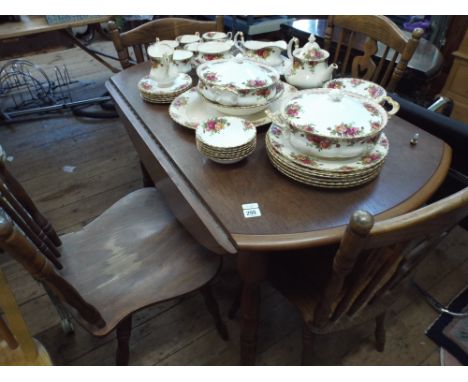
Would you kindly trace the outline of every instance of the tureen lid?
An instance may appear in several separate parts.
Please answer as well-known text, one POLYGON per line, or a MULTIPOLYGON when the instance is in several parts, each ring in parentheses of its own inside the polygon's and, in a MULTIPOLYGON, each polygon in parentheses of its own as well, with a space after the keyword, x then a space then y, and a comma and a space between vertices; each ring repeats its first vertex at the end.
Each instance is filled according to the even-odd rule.
POLYGON ((291 126, 303 131, 327 138, 363 138, 375 134, 384 128, 387 122, 387 113, 378 103, 351 92, 339 90, 322 88, 305 91, 289 100, 282 110, 283 116, 291 126))
POLYGON ((224 116, 222 117, 212 118, 199 124, 196 130, 196 137, 202 142, 213 147, 222 148, 230 148, 240 146, 248 143, 254 139, 256 135, 256 129, 252 122, 241 118, 229 116, 224 116))
POLYGON ((197 74, 200 79, 209 84, 217 86, 224 86, 239 89, 254 89, 267 87, 274 84, 279 81, 280 74, 272 67, 243 58, 235 59, 210 61, 200 65, 197 69, 197 74))
POLYGON ((223 53, 231 49, 234 43, 230 40, 228 41, 212 41, 201 43, 198 46, 198 51, 203 54, 210 54, 223 53))
POLYGON ((328 57, 329 53, 325 50, 321 49, 317 42, 315 42, 315 37, 312 33, 309 37, 308 42, 302 48, 295 50, 293 54, 297 57, 303 60, 313 61, 316 60, 321 60, 328 57))
POLYGON ((324 88, 337 89, 345 90, 351 92, 358 94, 373 100, 380 103, 387 94, 385 89, 379 85, 373 82, 357 78, 339 78, 326 82, 323 86, 324 88))

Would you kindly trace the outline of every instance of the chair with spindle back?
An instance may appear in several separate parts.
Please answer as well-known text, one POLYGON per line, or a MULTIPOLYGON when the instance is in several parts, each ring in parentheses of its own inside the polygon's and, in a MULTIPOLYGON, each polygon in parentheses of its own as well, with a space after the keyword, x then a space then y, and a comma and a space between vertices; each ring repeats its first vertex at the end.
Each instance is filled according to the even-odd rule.
POLYGON ((147 49, 150 44, 155 42, 156 38, 163 40, 174 40, 178 35, 192 34, 198 31, 201 35, 206 32, 213 31, 223 31, 224 25, 223 16, 216 16, 215 21, 201 21, 182 18, 164 18, 151 21, 124 33, 120 33, 114 21, 109 21, 109 30, 122 67, 124 69, 132 66, 132 61, 129 50, 131 46, 137 63, 140 63, 148 59, 147 54, 147 49))
POLYGON ((302 264, 292 264, 291 258, 287 260, 289 266, 285 263, 284 256, 278 255, 271 267, 270 278, 273 285, 290 301, 297 307, 304 321, 303 334, 303 364, 315 363, 313 348, 320 346, 318 339, 321 335, 337 332, 351 328, 375 319, 376 325, 375 333, 376 347, 377 351, 383 351, 385 344, 384 318, 387 310, 399 295, 397 291, 409 274, 458 222, 468 215, 468 187, 461 191, 437 202, 401 216, 375 223, 373 217, 365 211, 355 211, 342 237, 337 253, 326 260, 323 256, 302 256, 302 264), (327 264, 329 271, 325 271, 322 263, 319 267, 318 262, 327 264))
POLYGON ((223 339, 228 340, 227 330, 221 319, 218 306, 209 286, 210 281, 216 276, 221 266, 221 259, 198 244, 178 223, 155 188, 149 187, 132 192, 118 201, 97 218, 79 231, 58 237, 21 186, 6 169, 4 163, 0 161, 0 247, 21 264, 33 277, 39 281, 65 304, 74 317, 93 335, 104 336, 116 329, 118 344, 116 360, 118 365, 126 365, 129 359, 129 343, 133 313, 148 306, 200 290, 210 313, 213 317, 219 333, 223 339), (63 243, 58 251, 56 243, 63 243))
POLYGON ((360 15, 353 16, 329 16, 324 42, 324 48, 330 52, 335 29, 340 28, 333 61, 341 67, 341 76, 349 72, 354 77, 368 80, 378 83, 389 91, 393 91, 403 75, 409 61, 412 57, 424 32, 421 28, 416 28, 409 39, 394 22, 384 16, 360 15), (366 37, 363 47, 358 50, 363 50, 363 55, 354 56, 351 60, 351 52, 362 36, 366 37), (378 43, 383 44, 385 47, 377 65, 372 58, 378 51, 378 43))

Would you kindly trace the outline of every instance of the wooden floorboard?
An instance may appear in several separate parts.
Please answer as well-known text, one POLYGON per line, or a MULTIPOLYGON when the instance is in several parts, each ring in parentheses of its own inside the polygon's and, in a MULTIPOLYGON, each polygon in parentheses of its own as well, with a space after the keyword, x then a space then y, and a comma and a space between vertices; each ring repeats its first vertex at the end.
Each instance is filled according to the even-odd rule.
MULTIPOLYGON (((141 178, 137 156, 122 124, 117 120, 91 120, 73 117, 69 112, 59 116, 16 124, 0 126, 0 143, 12 160, 7 166, 21 182, 60 234, 78 230, 126 194, 141 187, 141 178), (64 172, 63 166, 74 166, 74 172, 64 172)), ((135 316, 131 341, 131 365, 237 365, 239 360, 239 318, 228 320, 226 316, 239 281, 236 273, 234 258, 227 258, 221 274, 215 283, 214 290, 230 332, 231 340, 227 342, 220 339, 200 296, 195 294, 138 312, 135 316)), ((94 338, 78 326, 73 336, 64 335, 54 308, 41 285, 32 279, 23 269, 4 254, 0 254, 0 264, 13 290, 31 331, 46 347, 57 365, 113 365, 116 343, 115 334, 102 338, 94 338)), ((346 365, 440 365, 439 350, 423 333, 438 316, 413 292, 409 292, 394 306, 387 327, 387 347, 385 353, 377 353, 373 347, 372 336, 368 328, 359 335, 349 335, 349 350, 339 362, 346 365)), ((296 365, 300 364, 302 323, 294 307, 268 285, 264 285, 262 289, 257 365, 296 365)), ((419 268, 415 278, 443 303, 447 303, 465 286, 468 279, 468 233, 457 227, 419 268)), ((46 67, 48 73, 52 72, 52 66, 66 64, 73 79, 86 82, 77 97, 96 96, 104 92, 104 83, 112 73, 79 49, 70 49, 26 58, 46 67)), ((98 42, 93 47, 115 55, 111 42, 98 42)))

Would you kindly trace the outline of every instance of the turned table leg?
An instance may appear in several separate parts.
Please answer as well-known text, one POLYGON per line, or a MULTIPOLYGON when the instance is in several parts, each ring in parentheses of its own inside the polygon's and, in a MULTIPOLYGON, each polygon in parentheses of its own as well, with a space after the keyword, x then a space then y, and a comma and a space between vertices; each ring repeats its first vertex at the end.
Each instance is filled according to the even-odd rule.
POLYGON ((262 281, 266 279, 267 261, 267 256, 263 253, 239 253, 238 258, 238 269, 243 282, 243 287, 241 299, 241 332, 240 336, 241 350, 240 361, 241 365, 254 365, 256 356, 257 334, 258 320, 260 301, 260 286, 262 281))

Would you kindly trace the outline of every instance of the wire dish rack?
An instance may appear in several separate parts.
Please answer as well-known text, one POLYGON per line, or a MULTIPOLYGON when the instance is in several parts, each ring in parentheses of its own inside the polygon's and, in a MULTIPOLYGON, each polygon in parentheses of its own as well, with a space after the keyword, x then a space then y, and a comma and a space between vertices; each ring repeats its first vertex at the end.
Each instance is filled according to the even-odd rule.
POLYGON ((71 85, 78 83, 80 81, 72 81, 68 70, 64 64, 61 68, 56 66, 53 69, 54 74, 52 80, 43 68, 29 61, 23 60, 13 60, 6 63, 0 70, 0 119, 9 122, 13 122, 22 117, 30 115, 42 115, 68 109, 73 111, 85 106, 89 106, 95 104, 102 104, 111 101, 110 96, 104 96, 80 100, 74 100, 72 96, 71 85))

